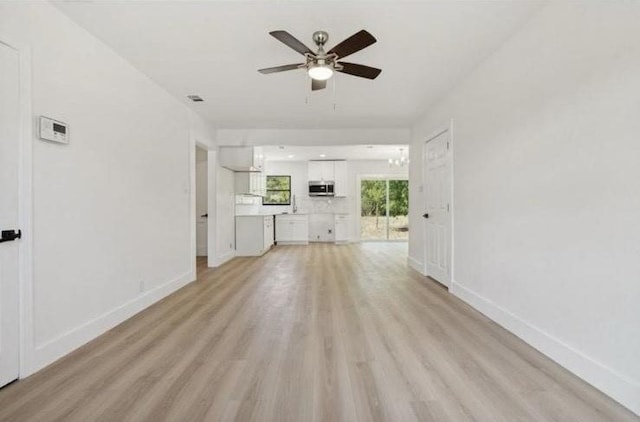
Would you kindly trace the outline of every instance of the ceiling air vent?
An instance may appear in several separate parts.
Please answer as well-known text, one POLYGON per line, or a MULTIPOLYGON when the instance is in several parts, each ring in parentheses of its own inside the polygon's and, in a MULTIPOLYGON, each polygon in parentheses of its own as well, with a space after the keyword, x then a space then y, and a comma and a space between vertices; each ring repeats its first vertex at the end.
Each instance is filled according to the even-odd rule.
POLYGON ((187 97, 194 102, 202 102, 204 101, 200 96, 196 95, 188 95, 187 97))

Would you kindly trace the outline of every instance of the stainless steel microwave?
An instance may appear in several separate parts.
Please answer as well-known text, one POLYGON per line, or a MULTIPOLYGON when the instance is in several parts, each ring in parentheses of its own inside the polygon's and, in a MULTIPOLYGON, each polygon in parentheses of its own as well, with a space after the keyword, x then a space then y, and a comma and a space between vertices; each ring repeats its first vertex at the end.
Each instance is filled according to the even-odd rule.
POLYGON ((334 196, 334 181, 309 181, 309 196, 334 196))

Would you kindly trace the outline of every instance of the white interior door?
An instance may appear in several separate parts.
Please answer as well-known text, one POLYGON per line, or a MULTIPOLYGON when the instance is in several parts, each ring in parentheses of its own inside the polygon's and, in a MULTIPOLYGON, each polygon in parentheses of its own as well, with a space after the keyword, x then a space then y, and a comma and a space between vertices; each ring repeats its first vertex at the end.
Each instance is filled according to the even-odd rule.
POLYGON ((448 130, 425 142, 424 151, 424 181, 425 213, 423 214, 425 239, 425 274, 448 286, 450 285, 451 275, 451 200, 452 196, 451 175, 451 160, 449 130, 448 130))
POLYGON ((19 142, 20 137, 19 122, 20 115, 19 110, 19 56, 17 51, 0 42, 0 228, 3 232, 2 241, 0 245, 0 387, 18 378, 19 370, 19 239, 11 240, 13 236, 3 231, 18 230, 18 163, 20 159, 19 142))

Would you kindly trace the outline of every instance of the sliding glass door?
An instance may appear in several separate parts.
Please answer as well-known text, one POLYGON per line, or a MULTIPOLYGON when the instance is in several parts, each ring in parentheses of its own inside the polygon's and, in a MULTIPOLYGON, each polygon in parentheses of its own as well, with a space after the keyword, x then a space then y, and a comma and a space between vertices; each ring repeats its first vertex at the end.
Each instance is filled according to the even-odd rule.
POLYGON ((361 240, 366 241, 408 240, 408 180, 402 179, 372 179, 361 179, 361 209, 360 224, 361 240))

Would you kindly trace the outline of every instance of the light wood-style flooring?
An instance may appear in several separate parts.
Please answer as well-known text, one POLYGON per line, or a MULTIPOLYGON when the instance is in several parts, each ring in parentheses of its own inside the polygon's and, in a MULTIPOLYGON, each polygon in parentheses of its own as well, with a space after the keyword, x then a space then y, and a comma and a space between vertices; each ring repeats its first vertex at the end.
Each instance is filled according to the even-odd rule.
POLYGON ((374 421, 623 421, 640 420, 627 410, 566 371, 453 296, 435 282, 406 267, 406 243, 373 243, 357 245, 278 246, 262 258, 238 258, 217 269, 207 269, 200 260, 198 280, 33 376, 0 389, 0 421, 374 421))

